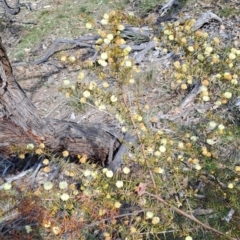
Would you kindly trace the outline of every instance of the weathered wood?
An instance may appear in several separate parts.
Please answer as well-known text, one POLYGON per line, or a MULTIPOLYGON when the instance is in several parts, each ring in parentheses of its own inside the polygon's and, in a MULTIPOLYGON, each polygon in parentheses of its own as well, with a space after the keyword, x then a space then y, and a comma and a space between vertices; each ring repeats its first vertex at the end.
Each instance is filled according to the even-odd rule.
POLYGON ((13 15, 17 15, 20 11, 20 5, 19 0, 16 0, 16 3, 14 8, 11 8, 8 4, 6 0, 2 0, 3 5, 7 13, 13 15))
MULTIPOLYGON (((55 152, 60 152, 66 149, 71 155, 86 154, 91 159, 99 161, 103 164, 107 159, 109 151, 110 143, 113 138, 111 134, 98 127, 77 124, 72 122, 62 121, 54 119, 42 118, 38 115, 37 110, 28 98, 23 90, 16 81, 13 75, 12 68, 0 38, 0 101, 4 108, 5 116, 0 121, 0 153, 9 155, 8 154, 12 153, 13 146, 18 147, 23 147, 30 143, 37 145, 43 142, 47 148, 55 152)), ((119 144, 117 140, 114 149, 115 151, 119 144)))

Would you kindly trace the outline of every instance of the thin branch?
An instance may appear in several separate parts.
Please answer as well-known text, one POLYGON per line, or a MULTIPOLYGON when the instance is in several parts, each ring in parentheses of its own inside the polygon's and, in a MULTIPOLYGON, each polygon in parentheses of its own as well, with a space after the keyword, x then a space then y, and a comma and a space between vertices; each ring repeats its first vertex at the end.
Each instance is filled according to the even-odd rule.
POLYGON ((239 240, 239 238, 233 238, 229 236, 228 236, 224 233, 217 230, 218 229, 213 228, 206 224, 200 221, 195 217, 192 215, 190 215, 176 207, 171 205, 160 197, 158 196, 145 191, 144 192, 145 194, 149 196, 153 197, 165 205, 169 206, 170 208, 178 213, 183 216, 191 220, 200 225, 204 228, 213 232, 219 235, 221 235, 227 238, 227 239, 234 240, 239 240))
POLYGON ((100 37, 98 36, 93 36, 87 37, 87 36, 85 37, 80 37, 76 39, 70 40, 72 39, 69 39, 59 38, 54 41, 49 49, 45 55, 45 56, 38 60, 36 60, 31 64, 39 64, 48 60, 48 58, 52 56, 55 52, 55 48, 58 47, 56 46, 62 43, 69 44, 73 44, 80 47, 85 47, 92 48, 94 47, 90 44, 84 43, 80 41, 89 41, 96 40, 100 37))
POLYGON ((222 22, 222 19, 215 14, 210 11, 206 11, 208 12, 203 13, 201 16, 196 22, 193 27, 193 30, 196 30, 200 28, 206 23, 210 22, 213 19, 217 21, 222 22))
MULTIPOLYGON (((6 182, 10 183, 23 177, 29 173, 29 172, 33 171, 33 168, 27 170, 23 172, 22 172, 19 174, 15 176, 4 179, 6 180, 6 182)), ((1 185, 0 186, 0 190, 4 188, 4 184, 3 184, 1 185)))

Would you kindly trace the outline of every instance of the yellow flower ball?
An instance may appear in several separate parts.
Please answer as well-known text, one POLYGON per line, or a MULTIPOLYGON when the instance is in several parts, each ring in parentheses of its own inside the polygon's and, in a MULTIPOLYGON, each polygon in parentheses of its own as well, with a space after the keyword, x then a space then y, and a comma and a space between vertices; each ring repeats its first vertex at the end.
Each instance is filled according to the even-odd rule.
POLYGON ((103 82, 103 86, 104 88, 108 88, 109 86, 108 82, 104 81, 106 82, 103 82))
POLYGON ((109 178, 112 178, 113 176, 113 172, 111 170, 107 170, 106 172, 106 176, 109 178))
POLYGON ((179 61, 175 61, 173 64, 176 69, 178 69, 182 66, 181 65, 179 61))
POLYGON ((228 57, 229 57, 229 59, 233 60, 237 57, 236 56, 234 53, 230 53, 228 57))
POLYGON ((231 82, 231 84, 236 85, 238 84, 238 80, 236 79, 232 79, 231 82))
POLYGON ((108 57, 107 53, 105 52, 104 51, 101 55, 101 59, 106 60, 108 57))
POLYGON ((207 139, 206 142, 210 145, 214 145, 215 143, 213 139, 207 139))
POLYGON ((104 38, 104 42, 106 45, 110 44, 111 40, 107 39, 109 38, 104 38))
POLYGON ((160 222, 160 218, 158 217, 153 217, 152 220, 152 224, 154 225, 159 223, 160 222))
POLYGON ((210 100, 209 96, 204 96, 202 97, 203 101, 205 101, 206 102, 210 100))
POLYGON ((111 40, 109 41, 113 40, 114 37, 113 34, 107 34, 107 39, 111 40))
POLYGON ((61 228, 58 226, 53 226, 52 229, 51 229, 54 235, 59 235, 61 232, 61 228))
POLYGON ((98 109, 101 111, 106 110, 106 106, 102 104, 98 106, 98 109))
POLYGON ((152 219, 154 215, 154 213, 150 211, 149 211, 147 212, 146 213, 146 219, 152 219))
POLYGON ((128 60, 125 62, 125 66, 127 67, 131 67, 132 66, 132 62, 128 60))
POLYGON ((141 122, 143 118, 141 117, 143 116, 137 115, 137 118, 136 118, 138 122, 141 122))
POLYGON ((11 189, 12 187, 11 183, 7 182, 5 184, 4 182, 3 188, 6 192, 7 191, 11 189))
POLYGON ((107 25, 108 23, 108 19, 103 19, 100 21, 102 25, 107 25))
POLYGON ((106 12, 103 16, 103 19, 107 19, 108 21, 109 17, 109 16, 106 12))
POLYGON ((70 81, 68 80, 64 80, 63 83, 65 85, 69 85, 70 83, 70 81))
POLYGON ((196 164, 195 167, 195 169, 199 171, 200 170, 203 168, 198 164, 196 164))
POLYGON ((43 183, 45 184, 43 186, 45 190, 51 190, 53 187, 53 183, 48 181, 43 183))
POLYGON ((61 59, 62 62, 65 62, 67 58, 66 56, 62 56, 61 59))
POLYGON ((125 126, 121 128, 123 129, 121 129, 123 133, 125 133, 129 130, 125 127, 125 126))
POLYGON ((203 61, 205 58, 202 54, 198 54, 197 57, 197 58, 199 61, 203 61))
POLYGON ((215 44, 219 44, 220 43, 220 39, 216 37, 213 39, 215 44))
POLYGON ((178 145, 179 150, 180 149, 184 149, 184 143, 183 142, 179 142, 178 145))
POLYGON ((132 77, 130 80, 129 78, 129 83, 132 84, 136 83, 135 82, 135 81, 132 77))
POLYGON ((43 150, 39 148, 37 149, 36 149, 35 153, 39 155, 43 153, 43 150))
POLYGON ((186 90, 187 88, 187 84, 183 83, 182 85, 181 83, 181 89, 186 90))
POLYGON ((103 43, 103 39, 101 38, 99 38, 95 43, 99 45, 103 43))
POLYGON ((123 173, 127 175, 128 174, 130 173, 130 169, 128 167, 124 167, 123 169, 123 173))
POLYGON ((62 152, 63 157, 65 157, 69 156, 69 152, 66 150, 62 152))
POLYGON ((221 106, 222 105, 221 101, 216 101, 214 104, 217 106, 221 106))
POLYGON ((159 151, 162 153, 166 152, 166 147, 162 145, 162 146, 159 147, 159 151))
POLYGON ((224 130, 225 128, 223 124, 219 124, 218 127, 219 130, 224 130))
POLYGON ((60 198, 61 198, 62 201, 66 201, 70 198, 69 194, 65 193, 63 193, 60 198))
POLYGON ((232 93, 230 92, 226 92, 222 95, 226 98, 229 99, 232 97, 232 93))
POLYGON ((166 29, 165 31, 164 29, 164 34, 166 35, 170 35, 172 32, 171 31, 166 29))
POLYGON ((235 170, 236 172, 240 172, 240 166, 235 166, 235 170))
POLYGON ((217 125, 217 123, 213 121, 211 121, 207 124, 209 125, 209 129, 213 130, 217 125))
POLYGON ((208 45, 205 49, 205 52, 208 54, 212 52, 213 50, 213 48, 209 46, 208 45))
POLYGON ((228 80, 232 80, 232 76, 229 72, 225 72, 223 76, 224 78, 224 79, 228 80))
POLYGON ((189 46, 188 49, 189 52, 193 52, 194 51, 194 47, 193 46, 189 46))
POLYGON ((116 187, 118 188, 122 188, 123 186, 123 181, 119 181, 119 179, 116 183, 116 187))
POLYGON ((190 139, 191 141, 196 142, 198 139, 198 137, 196 136, 191 136, 190 139))
POLYGON ((203 32, 199 30, 195 32, 195 36, 198 37, 202 37, 203 33, 203 32))
POLYGON ((117 101, 117 97, 114 95, 112 95, 110 99, 112 103, 113 101, 113 103, 117 101))
POLYGON ((209 36, 210 35, 206 32, 204 32, 203 35, 204 38, 208 38, 209 36))
POLYGON ((108 65, 106 61, 102 59, 99 59, 98 62, 102 67, 106 67, 108 65))
POLYGON ((80 103, 86 103, 86 98, 82 97, 81 99, 80 97, 80 101, 79 99, 80 103))
POLYGON ((144 107, 144 109, 148 111, 150 109, 149 105, 146 104, 144 107))
POLYGON ((92 29, 92 24, 88 22, 89 23, 86 23, 85 27, 88 29, 92 29))
POLYGON ((91 82, 90 83, 88 89, 91 90, 95 89, 97 85, 97 83, 93 81, 91 82))
POLYGON ((119 202, 115 202, 114 207, 118 209, 119 208, 120 208, 122 204, 119 202))
POLYGON ((39 146, 40 148, 44 149, 45 147, 44 143, 40 143, 39 146))
POLYGON ((187 42, 187 40, 184 36, 184 38, 181 38, 181 42, 184 44, 188 43, 187 42))
POLYGON ((205 78, 202 82, 202 85, 205 86, 209 86, 209 81, 206 79, 205 78))
POLYGON ((154 150, 152 147, 147 147, 147 153, 149 154, 153 154, 154 150))
POLYGON ((87 169, 83 172, 84 177, 88 177, 91 176, 92 173, 93 172, 87 169))
POLYGON ((25 147, 29 150, 35 149, 34 148, 34 144, 27 144, 27 147, 25 147))
POLYGON ((208 91, 204 91, 203 93, 202 91, 202 96, 209 96, 209 92, 208 91))
POLYGON ((63 181, 59 182, 59 188, 62 189, 66 189, 68 187, 68 183, 66 181, 63 181))
POLYGON ((161 152, 159 151, 155 151, 154 154, 154 156, 158 157, 161 156, 161 152))
POLYGON ((130 233, 133 234, 137 232, 137 229, 135 227, 131 227, 130 229, 130 233))
POLYGON ((117 26, 117 28, 120 32, 121 31, 125 29, 124 25, 121 25, 121 24, 117 26))
POLYGON ((89 98, 91 95, 91 93, 87 90, 83 92, 83 95, 85 98, 89 98))
POLYGON ((130 46, 128 46, 123 50, 127 52, 128 53, 132 51, 130 50, 132 50, 130 46))
POLYGON ((49 160, 48 159, 44 159, 43 162, 44 165, 48 165, 49 164, 49 160))
POLYGON ((70 62, 74 63, 76 61, 76 57, 74 56, 70 56, 69 59, 70 62))
POLYGON ((154 172, 157 173, 161 174, 164 173, 164 169, 163 169, 160 167, 156 167, 155 169, 154 167, 154 172))
POLYGON ((163 53, 168 53, 168 49, 164 48, 163 51, 163 53))

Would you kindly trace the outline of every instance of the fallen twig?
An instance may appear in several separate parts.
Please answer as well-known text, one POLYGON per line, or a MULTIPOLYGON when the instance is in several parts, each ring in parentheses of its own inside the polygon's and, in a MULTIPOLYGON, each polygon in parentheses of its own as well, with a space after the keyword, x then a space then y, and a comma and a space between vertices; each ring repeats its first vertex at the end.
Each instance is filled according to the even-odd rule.
POLYGON ((128 152, 129 148, 129 143, 132 146, 137 140, 137 136, 129 133, 128 132, 125 136, 121 145, 118 149, 118 150, 114 158, 110 163, 108 168, 115 172, 116 172, 119 167, 120 167, 122 163, 123 155, 124 155, 128 152))
POLYGON ((144 190, 144 194, 148 195, 149 196, 153 197, 159 201, 160 202, 168 206, 173 210, 185 217, 195 222, 200 225, 204 228, 218 234, 219 235, 225 236, 227 239, 234 240, 239 240, 239 238, 233 238, 229 236, 228 236, 224 233, 217 230, 218 229, 213 228, 210 226, 200 221, 195 217, 192 215, 190 215, 178 208, 174 206, 172 206, 167 202, 165 200, 158 196, 145 191, 144 190))
POLYGON ((98 36, 90 36, 88 37, 80 37, 76 39, 70 40, 72 39, 67 39, 59 38, 54 41, 51 46, 47 53, 46 52, 45 56, 38 60, 33 61, 32 65, 33 64, 39 64, 48 60, 49 57, 53 55, 58 44, 62 43, 69 44, 73 44, 77 46, 82 47, 94 48, 93 45, 86 43, 81 42, 84 41, 89 41, 96 40, 100 37, 98 36))
POLYGON ((137 54, 134 58, 135 62, 138 63, 142 62, 142 61, 147 53, 148 53, 148 51, 155 47, 155 42, 153 41, 151 41, 146 44, 144 49, 137 54))
POLYGON ((196 22, 193 27, 193 30, 196 30, 200 28, 206 23, 210 22, 212 19, 216 20, 220 22, 222 22, 222 19, 215 14, 210 11, 206 11, 208 12, 203 13, 201 16, 196 22))
POLYGON ((190 108, 191 110, 191 106, 193 106, 194 102, 194 101, 199 93, 200 93, 200 90, 201 84, 196 84, 189 94, 186 96, 182 102, 179 107, 175 108, 165 115, 160 112, 158 114, 158 120, 163 119, 175 120, 177 118, 182 116, 187 113, 190 108))
POLYGON ((161 13, 161 16, 165 14, 172 6, 176 0, 171 0, 169 1, 161 8, 159 12, 161 13))
MULTIPOLYGON (((23 172, 22 172, 17 175, 12 177, 6 178, 5 179, 6 182, 10 183, 23 177, 32 171, 33 171, 33 168, 27 170, 23 172)), ((4 188, 4 184, 2 184, 1 186, 0 184, 0 189, 3 189, 4 188)))

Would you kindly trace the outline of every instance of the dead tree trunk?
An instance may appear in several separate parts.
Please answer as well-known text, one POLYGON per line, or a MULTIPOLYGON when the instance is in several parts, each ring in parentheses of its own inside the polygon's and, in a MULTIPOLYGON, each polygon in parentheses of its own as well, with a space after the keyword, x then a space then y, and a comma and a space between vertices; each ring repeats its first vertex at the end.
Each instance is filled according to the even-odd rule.
MULTIPOLYGON (((71 155, 86 154, 91 159, 104 163, 107 158, 111 144, 114 138, 112 135, 102 129, 93 126, 83 125, 79 125, 75 123, 51 119, 41 118, 38 114, 37 110, 28 98, 23 90, 16 81, 13 75, 12 68, 0 37, 0 101, 4 108, 6 114, 0 120, 0 153, 7 155, 11 154, 13 150, 13 147, 26 148, 26 144, 32 143, 36 146, 41 143, 44 143, 47 148, 55 152, 60 152, 67 149, 71 155)), ((117 145, 116 143, 114 149, 116 149, 117 145)))

